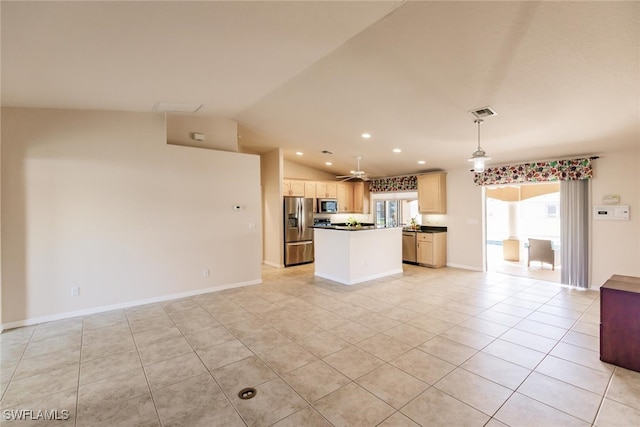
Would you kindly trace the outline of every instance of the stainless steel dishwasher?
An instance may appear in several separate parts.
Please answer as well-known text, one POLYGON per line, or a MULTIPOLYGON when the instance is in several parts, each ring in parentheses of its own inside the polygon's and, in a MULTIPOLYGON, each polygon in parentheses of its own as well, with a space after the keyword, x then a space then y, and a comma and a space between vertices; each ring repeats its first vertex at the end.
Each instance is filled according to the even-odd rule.
POLYGON ((402 256, 403 262, 408 262, 417 263, 417 254, 416 252, 417 248, 416 239, 417 233, 415 232, 403 231, 402 236, 402 256))

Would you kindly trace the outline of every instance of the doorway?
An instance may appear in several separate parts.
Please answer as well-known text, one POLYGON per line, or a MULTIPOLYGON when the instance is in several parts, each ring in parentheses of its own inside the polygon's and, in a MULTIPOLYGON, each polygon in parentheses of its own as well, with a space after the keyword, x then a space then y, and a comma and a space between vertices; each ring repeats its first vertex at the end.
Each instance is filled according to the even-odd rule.
MULTIPOLYGON (((560 283, 561 279, 560 250, 560 184, 556 183, 517 184, 487 187, 485 193, 486 215, 486 240, 487 270, 560 283), (535 239, 534 245, 542 244, 548 253, 543 262, 536 257, 529 262, 529 239, 535 239)), ((536 250, 535 246, 531 249, 536 250)))

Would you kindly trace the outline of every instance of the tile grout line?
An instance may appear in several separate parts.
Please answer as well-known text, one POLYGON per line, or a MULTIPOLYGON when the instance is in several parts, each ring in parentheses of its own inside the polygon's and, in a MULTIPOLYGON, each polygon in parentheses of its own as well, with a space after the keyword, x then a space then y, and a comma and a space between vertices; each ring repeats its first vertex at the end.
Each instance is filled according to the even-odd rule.
POLYGON ((139 362, 145 379, 154 409, 159 426, 162 426, 162 424, 154 397, 153 393, 150 386, 146 371, 145 371, 139 351, 138 345, 134 337, 134 333, 131 327, 129 316, 127 316, 126 311, 123 310, 131 335, 139 362))
MULTIPOLYGON (((196 350, 191 343, 180 329, 181 328, 177 327, 188 344, 192 349, 197 358, 198 358, 207 371, 207 372, 214 382, 218 387, 222 393, 229 405, 233 408, 236 413, 245 424, 245 425, 249 424, 247 422, 239 411, 237 407, 233 403, 229 396, 227 396, 224 390, 209 368, 204 362, 196 350)), ((236 339, 240 341, 238 337, 230 331, 229 331, 225 325, 219 322, 217 318, 205 308, 201 306, 199 302, 195 301, 198 306, 202 308, 206 312, 215 320, 229 333, 236 339)), ((249 349, 252 353, 254 352, 250 349, 249 349)), ((231 364, 227 364, 226 366, 231 364)))
POLYGON ((39 325, 36 325, 33 329, 22 352, 21 353, 20 357, 16 363, 15 369, 14 369, 8 382, 6 388, 0 397, 0 400, 4 400, 9 389, 12 383, 20 365, 29 346, 32 341, 33 336, 35 333, 35 331, 39 325))
POLYGON ((85 316, 82 316, 82 324, 80 340, 80 350, 78 364, 78 375, 76 393, 76 404, 74 420, 74 426, 78 426, 79 410, 80 384, 82 361, 83 344, 84 340, 85 316))

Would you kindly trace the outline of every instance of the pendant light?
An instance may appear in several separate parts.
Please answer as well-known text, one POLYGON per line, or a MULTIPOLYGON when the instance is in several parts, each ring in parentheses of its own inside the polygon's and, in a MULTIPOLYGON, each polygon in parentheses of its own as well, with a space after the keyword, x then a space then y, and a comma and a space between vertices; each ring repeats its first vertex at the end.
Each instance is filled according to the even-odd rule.
POLYGON ((478 124, 478 144, 477 149, 473 152, 472 156, 467 160, 473 162, 474 166, 474 172, 479 173, 484 172, 485 168, 485 161, 490 159, 480 145, 480 126, 484 121, 481 119, 477 119, 473 122, 478 124))

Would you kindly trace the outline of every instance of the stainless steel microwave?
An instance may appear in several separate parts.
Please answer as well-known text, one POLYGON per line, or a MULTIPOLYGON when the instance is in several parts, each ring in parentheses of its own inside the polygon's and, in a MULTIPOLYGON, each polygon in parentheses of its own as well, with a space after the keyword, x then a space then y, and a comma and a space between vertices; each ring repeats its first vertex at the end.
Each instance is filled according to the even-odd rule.
POLYGON ((317 204, 318 202, 318 212, 321 213, 338 213, 338 201, 335 199, 318 199, 317 204))

